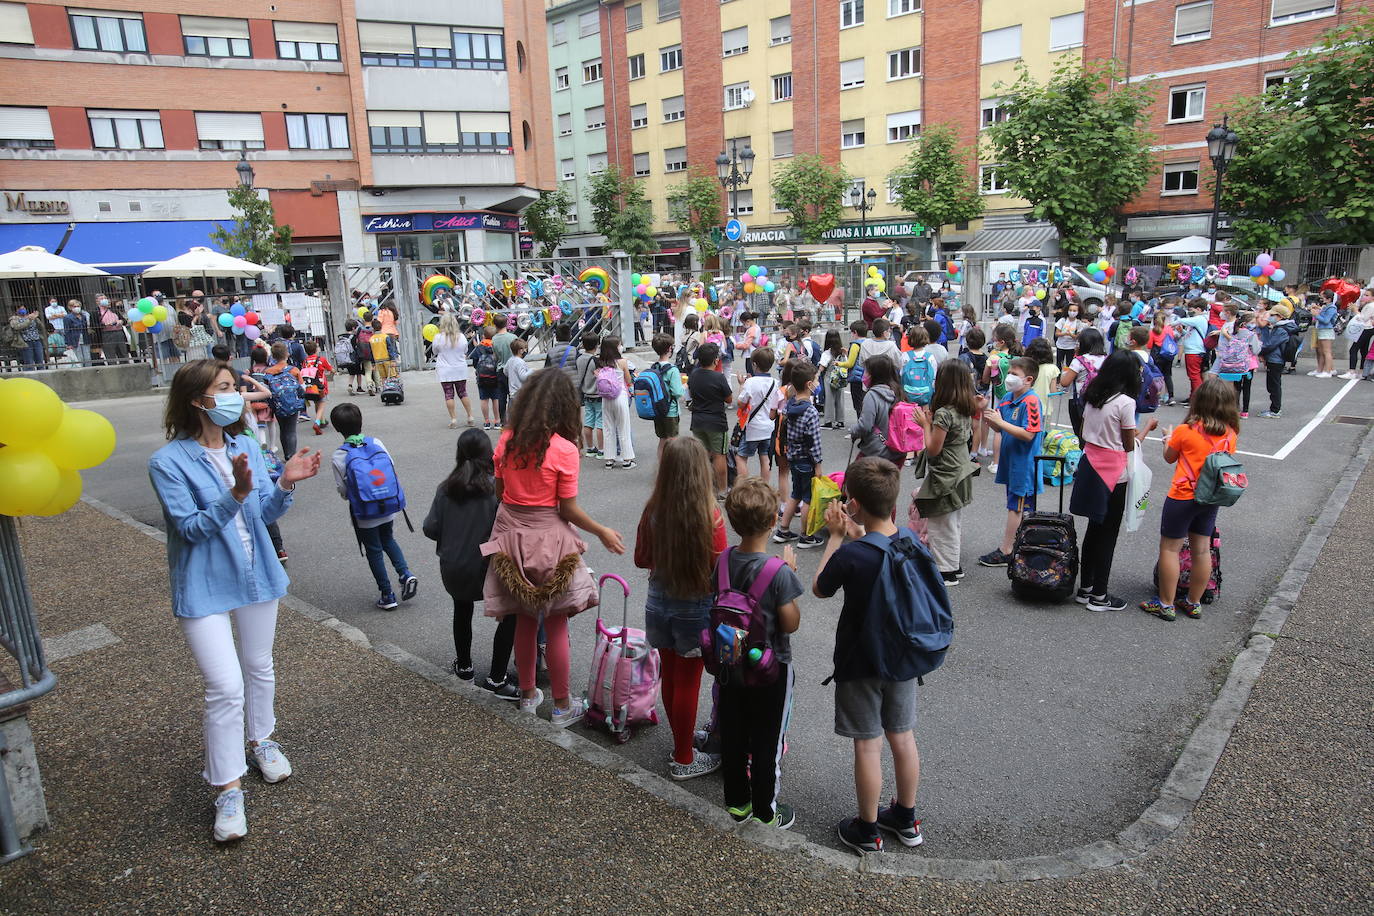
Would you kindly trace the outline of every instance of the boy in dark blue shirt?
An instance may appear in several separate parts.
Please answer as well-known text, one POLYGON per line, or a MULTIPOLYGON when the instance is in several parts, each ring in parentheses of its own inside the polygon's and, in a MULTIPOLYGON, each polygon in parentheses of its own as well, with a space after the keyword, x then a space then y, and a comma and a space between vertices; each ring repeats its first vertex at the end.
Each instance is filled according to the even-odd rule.
POLYGON ((1034 460, 1039 453, 1044 434, 1043 409, 1033 388, 1039 366, 1027 357, 1019 357, 1011 361, 1005 381, 1007 393, 997 406, 984 412, 984 420, 1002 433, 1001 448, 995 483, 1006 485, 1008 513, 1002 542, 999 548, 978 558, 981 565, 991 567, 1006 567, 1010 561, 1016 532, 1023 516, 1036 509, 1036 497, 1043 485, 1034 460))

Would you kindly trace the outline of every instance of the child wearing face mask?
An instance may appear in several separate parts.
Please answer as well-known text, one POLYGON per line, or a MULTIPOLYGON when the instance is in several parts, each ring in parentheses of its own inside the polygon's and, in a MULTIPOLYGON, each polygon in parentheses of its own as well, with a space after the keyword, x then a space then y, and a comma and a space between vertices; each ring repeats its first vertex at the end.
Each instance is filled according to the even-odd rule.
POLYGON ((1039 454, 1044 434, 1043 406, 1033 390, 1039 366, 1029 357, 1018 357, 1012 360, 1005 381, 1006 396, 999 401, 995 409, 986 409, 983 415, 986 422, 1001 433, 1001 446, 995 481, 1007 487, 1007 517, 1001 546, 979 558, 979 564, 989 567, 1004 567, 1009 564, 1016 531, 1024 514, 1035 511, 1037 496, 1043 485, 1035 466, 1035 456, 1039 454))
POLYGON ((1056 339, 1055 343, 1056 353, 1056 366, 1061 372, 1072 360, 1076 353, 1078 333, 1086 326, 1079 318, 1079 305, 1070 302, 1063 317, 1059 318, 1055 324, 1056 339))

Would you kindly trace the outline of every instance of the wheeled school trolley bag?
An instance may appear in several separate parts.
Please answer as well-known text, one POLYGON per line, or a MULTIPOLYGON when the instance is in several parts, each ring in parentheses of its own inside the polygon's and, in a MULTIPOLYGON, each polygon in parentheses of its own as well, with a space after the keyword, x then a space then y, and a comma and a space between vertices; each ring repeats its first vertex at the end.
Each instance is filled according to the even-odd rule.
POLYGON ((399 376, 394 376, 384 380, 380 392, 381 402, 386 405, 392 405, 404 403, 405 398, 404 385, 399 376))
MULTIPOLYGON (((1064 486, 1059 488, 1059 512, 1035 511, 1024 517, 1016 533, 1011 559, 1007 569, 1013 593, 1022 598, 1062 601, 1071 595, 1078 575, 1079 553, 1073 516, 1064 512, 1064 486)), ((1062 466, 1066 461, 1065 457, 1040 455, 1035 458, 1038 473, 1039 462, 1058 462, 1062 466)))
POLYGON ((586 721, 603 725, 621 744, 628 741, 636 727, 658 724, 657 705, 660 683, 660 657, 658 651, 648 646, 645 631, 627 627, 629 588, 622 578, 611 573, 599 578, 598 591, 602 590, 606 581, 611 580, 619 584, 625 594, 621 628, 608 628, 599 613, 596 623, 596 639, 586 697, 586 721))
MULTIPOLYGON (((1202 604, 1212 604, 1219 598, 1222 578, 1220 549, 1221 545, 1221 537, 1218 529, 1214 528, 1210 538, 1211 572, 1207 585, 1200 599, 1202 604)), ((1190 543, 1185 539, 1179 553, 1179 575, 1175 594, 1186 597, 1191 579, 1192 561, 1190 543)), ((1154 570, 1154 582, 1157 593, 1158 590, 1158 563, 1154 570)))

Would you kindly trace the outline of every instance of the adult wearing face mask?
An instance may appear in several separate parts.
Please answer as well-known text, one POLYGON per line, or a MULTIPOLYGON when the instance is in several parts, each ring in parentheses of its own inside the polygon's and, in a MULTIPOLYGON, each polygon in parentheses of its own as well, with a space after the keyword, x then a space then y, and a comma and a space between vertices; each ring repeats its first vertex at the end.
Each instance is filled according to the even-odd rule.
POLYGON ((99 326, 99 341, 104 362, 125 363, 130 357, 128 340, 124 331, 124 319, 106 296, 102 296, 97 299, 96 321, 99 326))
POLYGON ((27 369, 42 369, 46 363, 43 346, 44 338, 41 320, 35 315, 31 315, 26 307, 20 307, 9 320, 9 324, 22 366, 27 369))
POLYGON ((52 330, 58 333, 63 333, 64 329, 64 320, 67 312, 64 306, 62 306, 56 297, 51 297, 44 312, 44 316, 52 330))
POLYGON ((90 364, 90 355, 89 316, 78 299, 70 299, 67 305, 63 328, 63 333, 66 345, 75 355, 79 365, 85 366, 90 364))
POLYGON ((244 399, 226 362, 198 360, 184 364, 172 379, 164 419, 168 443, 151 456, 148 470, 166 522, 172 609, 202 675, 205 689, 204 736, 207 754, 203 777, 218 791, 213 836, 219 843, 240 838, 248 832, 241 779, 251 763, 268 784, 290 777, 292 768, 272 736, 276 725, 274 714, 275 681, 272 652, 279 601, 290 584, 266 529, 289 509, 295 484, 318 473, 321 455, 304 448, 288 458, 277 482, 270 480, 257 440, 245 434, 244 399))

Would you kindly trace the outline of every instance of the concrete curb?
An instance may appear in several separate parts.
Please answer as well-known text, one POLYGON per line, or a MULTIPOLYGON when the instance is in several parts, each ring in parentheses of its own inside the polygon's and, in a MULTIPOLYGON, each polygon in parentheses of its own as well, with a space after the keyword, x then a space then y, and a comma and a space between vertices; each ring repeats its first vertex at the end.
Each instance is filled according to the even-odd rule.
MULTIPOLYGON (((1280 633, 1344 507, 1374 453, 1373 428, 1363 438, 1347 473, 1337 484, 1274 591, 1256 619, 1219 692, 1187 740, 1156 798, 1135 821, 1109 838, 1050 854, 1010 859, 947 859, 886 852, 858 857, 846 851, 825 847, 799 836, 753 823, 735 824, 722 807, 584 737, 518 711, 517 707, 391 643, 373 643, 363 631, 290 594, 280 605, 335 632, 364 649, 374 651, 441 688, 468 699, 514 727, 524 729, 713 826, 773 851, 805 854, 829 866, 866 873, 956 881, 999 882, 1031 881, 1064 878, 1119 865, 1144 856, 1182 827, 1203 794, 1275 643, 1271 635, 1280 633)), ((93 497, 82 497, 92 507, 160 541, 166 542, 166 534, 93 497)))

